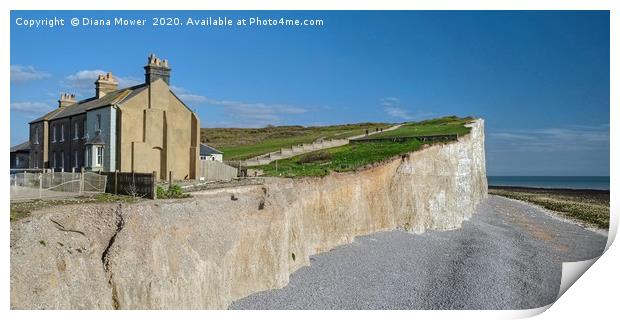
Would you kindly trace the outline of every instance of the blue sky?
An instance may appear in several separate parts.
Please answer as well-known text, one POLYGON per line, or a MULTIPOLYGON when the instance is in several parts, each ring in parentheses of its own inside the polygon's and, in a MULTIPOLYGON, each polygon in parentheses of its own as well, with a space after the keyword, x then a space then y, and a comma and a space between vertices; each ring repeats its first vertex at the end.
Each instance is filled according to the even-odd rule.
POLYGON ((13 11, 11 15, 11 145, 27 140, 28 121, 56 107, 60 92, 75 92, 81 100, 94 94, 94 81, 98 72, 111 71, 123 86, 142 83, 147 54, 154 52, 159 57, 168 59, 172 68, 171 83, 175 92, 200 115, 202 127, 257 127, 288 124, 317 125, 371 121, 402 122, 455 114, 481 117, 486 120, 487 171, 489 175, 609 175, 609 12, 540 11, 488 12, 465 11, 419 12, 316 12, 226 12, 141 11, 107 12, 33 12, 13 11), (188 18, 228 17, 234 20, 253 17, 272 18, 323 19, 323 27, 246 26, 242 27, 153 27, 150 17, 179 17, 183 23, 188 18), (147 27, 71 27, 68 22, 73 17, 109 18, 120 17, 147 19, 147 27), (55 17, 66 19, 64 27, 28 28, 14 24, 17 18, 41 19, 55 17))

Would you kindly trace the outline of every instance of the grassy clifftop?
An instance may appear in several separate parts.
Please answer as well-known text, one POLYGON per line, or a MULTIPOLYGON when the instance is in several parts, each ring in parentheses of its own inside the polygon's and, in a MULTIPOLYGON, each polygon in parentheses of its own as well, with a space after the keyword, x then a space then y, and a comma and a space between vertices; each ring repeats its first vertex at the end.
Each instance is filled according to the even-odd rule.
POLYGON ((201 128, 201 142, 206 143, 222 151, 226 160, 242 160, 302 143, 310 143, 320 138, 329 139, 345 138, 362 134, 364 134, 366 130, 373 131, 377 128, 388 128, 391 124, 381 123, 361 123, 357 124, 352 124, 325 126, 303 127, 305 126, 270 126, 263 128, 201 128))
MULTIPOLYGON (((425 144, 433 144, 433 142, 424 142, 414 139, 410 139, 401 142, 389 141, 391 140, 356 143, 309 153, 257 167, 264 170, 264 174, 270 176, 296 177, 303 176, 323 176, 332 172, 341 172, 352 171, 364 166, 389 159, 395 156, 418 150, 425 144)), ((374 135, 371 137, 397 137, 418 136, 442 134, 453 134, 464 135, 469 133, 470 129, 464 125, 474 120, 470 117, 462 118, 451 116, 426 121, 406 123, 397 130, 374 135)))

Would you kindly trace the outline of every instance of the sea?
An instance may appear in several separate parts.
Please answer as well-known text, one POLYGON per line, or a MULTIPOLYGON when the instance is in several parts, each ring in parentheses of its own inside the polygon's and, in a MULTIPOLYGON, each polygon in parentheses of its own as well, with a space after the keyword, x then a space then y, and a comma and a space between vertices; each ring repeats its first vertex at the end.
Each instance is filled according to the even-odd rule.
POLYGON ((487 176, 489 186, 511 186, 522 187, 545 188, 581 189, 610 190, 610 180, 609 176, 487 176))

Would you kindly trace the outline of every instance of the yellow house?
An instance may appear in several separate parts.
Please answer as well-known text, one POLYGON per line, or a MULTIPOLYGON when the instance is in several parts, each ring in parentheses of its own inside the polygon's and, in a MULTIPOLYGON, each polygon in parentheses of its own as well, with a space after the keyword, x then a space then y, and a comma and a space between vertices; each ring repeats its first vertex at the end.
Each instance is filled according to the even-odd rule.
POLYGON ((151 54, 145 67, 145 83, 131 87, 118 89, 118 83, 111 73, 100 75, 95 84, 95 97, 75 102, 74 95, 66 94, 62 95, 57 109, 30 123, 31 167, 37 167, 63 169, 67 171, 74 169, 131 172, 156 172, 159 179, 166 179, 171 171, 173 180, 196 179, 199 163, 199 118, 170 89, 170 68, 167 61, 158 58, 151 54))

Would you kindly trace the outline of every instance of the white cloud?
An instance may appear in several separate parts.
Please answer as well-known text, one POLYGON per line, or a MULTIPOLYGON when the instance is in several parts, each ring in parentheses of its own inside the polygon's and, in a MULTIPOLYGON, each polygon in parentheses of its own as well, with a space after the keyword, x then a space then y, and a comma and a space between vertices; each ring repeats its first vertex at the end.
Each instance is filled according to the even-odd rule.
POLYGON ((304 108, 291 105, 283 104, 252 103, 230 100, 219 100, 207 98, 206 102, 209 104, 223 107, 228 115, 233 119, 232 126, 262 127, 268 125, 280 124, 284 117, 291 115, 305 114, 308 110, 304 108))
POLYGON ((384 110, 389 116, 405 120, 411 120, 413 117, 408 111, 401 107, 401 103, 399 98, 393 97, 387 97, 382 99, 381 100, 381 104, 384 110))
MULTIPOLYGON (((99 75, 108 73, 107 72, 99 69, 93 70, 82 70, 68 76, 64 80, 64 85, 68 87, 68 89, 72 90, 77 91, 83 94, 86 94, 91 91, 94 92, 95 87, 94 83, 97 79, 99 75)), ((141 83, 143 80, 133 77, 122 77, 115 75, 113 75, 118 82, 119 88, 123 88, 133 86, 141 83)))
POLYGON ((413 114, 402 105, 400 99, 395 97, 387 97, 381 99, 381 105, 383 109, 389 116, 407 121, 415 120, 434 115, 433 113, 424 112, 420 112, 413 114))
POLYGON ((50 105, 45 103, 39 102, 14 102, 10 104, 11 110, 16 112, 27 113, 32 113, 39 114, 46 113, 52 110, 54 108, 50 105))
POLYGON ((284 117, 291 115, 302 114, 308 111, 305 108, 284 104, 251 103, 233 100, 222 100, 210 98, 206 96, 190 92, 183 87, 171 86, 172 91, 184 102, 191 105, 195 105, 206 104, 214 106, 222 107, 230 121, 220 121, 211 124, 224 127, 233 127, 237 126, 250 127, 263 127, 267 125, 273 125, 281 123, 284 117))
POLYGON ((515 151, 530 152, 572 151, 604 150, 609 148, 609 124, 603 124, 599 126, 568 125, 564 127, 560 127, 538 128, 526 130, 511 130, 492 132, 488 134, 492 152, 511 152, 515 151))
POLYGON ((190 104, 199 104, 203 103, 207 101, 206 97, 201 95, 190 93, 185 89, 181 87, 171 86, 170 87, 175 94, 184 102, 190 104))
POLYGON ((34 80, 38 80, 50 77, 50 74, 36 69, 32 66, 12 65, 10 67, 10 79, 11 83, 15 83, 26 82, 34 80))

